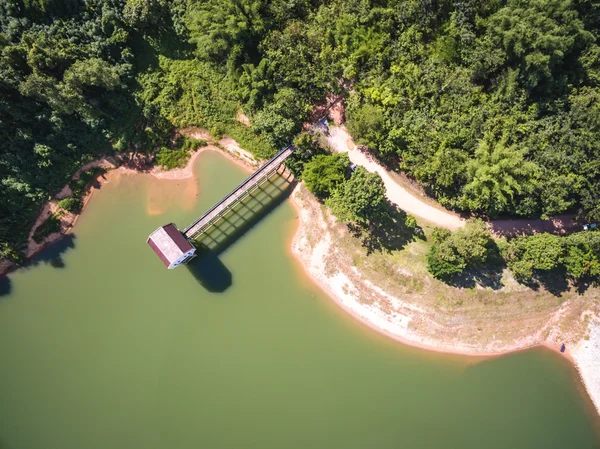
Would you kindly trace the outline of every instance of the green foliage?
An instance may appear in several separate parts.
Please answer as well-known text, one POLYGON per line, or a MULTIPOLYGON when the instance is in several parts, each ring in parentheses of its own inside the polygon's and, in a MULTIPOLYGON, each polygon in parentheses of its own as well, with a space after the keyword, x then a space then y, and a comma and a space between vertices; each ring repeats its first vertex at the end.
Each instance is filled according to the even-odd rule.
POLYGON ((68 197, 63 199, 58 202, 58 206, 65 210, 69 212, 79 212, 81 209, 83 204, 81 198, 68 197))
POLYGON ((97 179, 101 175, 105 172, 105 169, 100 167, 96 167, 85 171, 79 174, 78 178, 71 181, 69 185, 73 194, 74 198, 81 198, 86 195, 90 187, 91 183, 97 179))
POLYGON ((334 189, 325 203, 339 220, 347 222, 369 223, 380 218, 384 211, 384 207, 387 202, 385 195, 385 188, 382 180, 379 174, 366 171, 363 167, 358 167, 352 174, 350 178, 334 189))
MULTIPOLYGON (((348 126, 355 138, 392 166, 407 172, 446 207, 491 215, 547 216, 571 211, 594 221, 600 219, 600 49, 597 43, 600 26, 596 7, 589 2, 562 0, 453 1, 333 0, 322 2, 307 0, 191 0, 104 0, 95 3, 72 1, 4 2, 0 7, 0 137, 4 143, 0 158, 0 240, 18 252, 42 203, 55 195, 80 166, 102 153, 129 148, 152 152, 165 147, 175 127, 202 126, 217 136, 228 134, 259 158, 267 158, 291 141, 310 117, 313 106, 331 92, 347 94, 348 126), (250 115, 252 127, 244 127, 234 119, 240 106, 250 115)), ((361 195, 381 200, 373 177, 360 173, 337 187, 328 202, 348 221, 369 221, 380 205, 367 206, 361 195), (352 196, 348 182, 371 188, 352 196)), ((310 138, 288 164, 297 175, 320 150, 310 138)), ((174 166, 184 162, 189 147, 158 151, 163 164, 174 166)), ((577 245, 572 260, 587 261, 588 250, 577 245)), ((512 264, 528 274, 529 262, 518 259, 512 264)), ((573 276, 582 271, 572 264, 573 276)), ((84 191, 82 180, 75 188, 84 191)))
POLYGON ((15 251, 11 246, 6 243, 0 242, 0 259, 8 260, 15 263, 19 265, 24 262, 24 256, 22 252, 15 251))
POLYGON ((529 236, 518 237, 510 241, 506 259, 508 266, 518 280, 527 282, 530 281, 535 272, 546 272, 558 268, 564 263, 566 248, 565 239, 558 236, 546 233, 542 233, 529 236))
POLYGON ((161 20, 165 20, 167 0, 126 0, 124 9, 123 10, 123 17, 135 28, 142 29, 154 26, 161 26, 161 20))
POLYGON ((296 147, 296 151, 286 160, 286 167, 293 173, 295 177, 301 179, 306 164, 319 154, 327 154, 321 147, 319 139, 319 134, 315 134, 308 132, 302 132, 295 137, 293 142, 296 147))
POLYGON ((163 146, 156 155, 156 161, 158 165, 165 169, 172 169, 181 167, 185 166, 190 157, 190 153, 183 149, 170 149, 163 146))
POLYGON ((308 188, 312 193, 321 198, 325 198, 329 197, 334 189, 345 181, 345 176, 350 162, 347 154, 341 154, 324 154, 318 155, 304 165, 303 180, 308 188))
POLYGON ((207 141, 200 139, 196 139, 185 136, 181 136, 179 140, 178 140, 176 144, 177 148, 186 151, 193 151, 199 148, 207 145, 207 141))
POLYGON ((464 227, 452 232, 438 228, 434 229, 433 238, 434 242, 428 254, 428 269, 436 278, 447 279, 462 273, 468 268, 480 265, 486 261, 491 243, 491 234, 483 221, 471 219, 467 221, 464 227))
POLYGON ((565 259, 565 265, 568 274, 577 280, 585 278, 598 278, 600 275, 600 232, 581 232, 570 235, 566 238, 567 252, 565 259))
POLYGON ((515 146, 507 148, 505 137, 495 143, 489 142, 494 138, 487 134, 479 144, 473 159, 467 164, 468 176, 469 180, 464 188, 464 209, 482 210, 495 217, 503 212, 508 212, 514 204, 515 196, 531 192, 530 182, 535 181, 536 166, 534 163, 525 161, 526 150, 518 150, 515 146))

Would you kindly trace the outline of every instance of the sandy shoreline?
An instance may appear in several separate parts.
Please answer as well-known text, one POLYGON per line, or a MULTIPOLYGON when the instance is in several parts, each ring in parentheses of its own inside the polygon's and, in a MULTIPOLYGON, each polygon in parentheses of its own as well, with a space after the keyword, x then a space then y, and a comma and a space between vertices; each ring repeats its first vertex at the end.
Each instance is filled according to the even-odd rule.
MULTIPOLYGON (((372 293, 388 301, 394 302, 397 311, 389 315, 376 305, 361 302, 359 289, 344 271, 338 270, 331 273, 324 260, 331 254, 333 244, 330 232, 325 223, 310 215, 309 209, 299 196, 299 192, 302 187, 298 185, 292 194, 292 202, 298 214, 298 226, 291 243, 291 252, 306 273, 328 296, 338 306, 357 320, 378 332, 403 344, 430 351, 464 356, 489 358, 496 357, 537 347, 544 347, 569 360, 576 368, 591 399, 600 415, 600 324, 591 333, 589 341, 585 340, 571 350, 570 345, 565 353, 560 352, 561 343, 541 338, 542 333, 504 345, 499 345, 490 350, 481 346, 445 341, 417 333, 411 327, 411 322, 415 319, 426 319, 419 306, 392 296, 366 279, 362 282, 368 285, 372 293), (320 236, 316 244, 310 247, 308 229, 317 227, 316 222, 319 227, 315 232, 320 236)), ((561 309, 555 314, 560 317, 561 309)))

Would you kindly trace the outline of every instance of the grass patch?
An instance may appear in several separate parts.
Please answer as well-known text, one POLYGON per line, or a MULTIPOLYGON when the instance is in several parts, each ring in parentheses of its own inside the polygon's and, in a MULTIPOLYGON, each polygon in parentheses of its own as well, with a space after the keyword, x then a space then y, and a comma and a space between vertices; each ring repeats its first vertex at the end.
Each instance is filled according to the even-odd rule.
POLYGON ((253 132, 251 129, 237 122, 225 125, 224 125, 219 129, 228 135, 232 138, 243 148, 251 153, 259 159, 269 159, 277 153, 278 149, 274 148, 267 140, 253 132))
POLYGON ((190 153, 188 151, 181 149, 170 149, 162 147, 156 155, 156 160, 157 164, 163 168, 168 170, 183 167, 185 166, 190 157, 190 153))

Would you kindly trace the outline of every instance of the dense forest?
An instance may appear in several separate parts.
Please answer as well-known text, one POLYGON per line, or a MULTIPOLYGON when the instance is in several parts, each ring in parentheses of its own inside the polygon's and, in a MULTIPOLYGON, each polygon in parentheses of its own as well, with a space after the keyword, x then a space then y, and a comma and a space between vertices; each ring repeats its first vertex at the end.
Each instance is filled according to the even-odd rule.
POLYGON ((129 150, 150 152, 167 145, 174 128, 193 125, 206 127, 216 136, 227 133, 260 157, 266 157, 294 138, 313 110, 330 92, 346 97, 348 126, 352 134, 390 167, 406 171, 445 206, 473 214, 543 216, 572 212, 593 220, 600 219, 600 48, 597 44, 600 22, 600 7, 592 0, 152 0, 0 0, 0 139, 0 256, 16 259, 40 206, 64 185, 79 166, 100 154, 129 150), (234 119, 241 109, 252 119, 248 129, 234 119))

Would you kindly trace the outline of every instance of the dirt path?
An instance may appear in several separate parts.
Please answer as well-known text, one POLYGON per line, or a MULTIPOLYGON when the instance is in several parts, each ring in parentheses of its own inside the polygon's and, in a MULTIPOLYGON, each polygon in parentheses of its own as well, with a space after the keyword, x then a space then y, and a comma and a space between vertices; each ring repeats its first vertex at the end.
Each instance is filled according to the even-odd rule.
MULTIPOLYGON (((328 143, 334 151, 346 153, 354 164, 362 166, 371 172, 376 172, 381 176, 387 191, 387 196, 390 201, 408 213, 431 222, 436 225, 452 230, 464 226, 465 220, 454 213, 444 209, 440 206, 434 207, 405 188, 394 179, 390 171, 385 168, 370 155, 359 150, 354 143, 351 137, 343 126, 332 126, 329 130, 328 143)), ((560 215, 547 220, 537 219, 503 219, 491 221, 487 225, 496 236, 503 236, 523 235, 544 232, 563 234, 581 229, 581 224, 574 220, 574 215, 560 215)))
POLYGON ((438 209, 429 205, 398 184, 392 177, 389 171, 373 159, 357 149, 353 142, 351 137, 343 127, 331 127, 329 131, 328 142, 331 147, 337 152, 342 152, 347 153, 352 163, 362 166, 371 172, 377 172, 381 177, 387 191, 387 196, 390 201, 408 213, 429 221, 437 225, 453 230, 464 226, 464 220, 452 212, 438 209))

